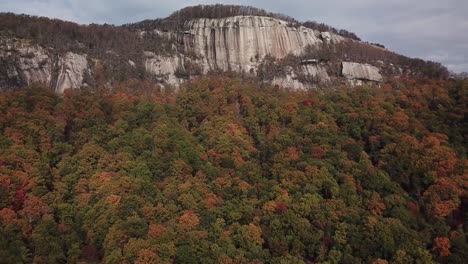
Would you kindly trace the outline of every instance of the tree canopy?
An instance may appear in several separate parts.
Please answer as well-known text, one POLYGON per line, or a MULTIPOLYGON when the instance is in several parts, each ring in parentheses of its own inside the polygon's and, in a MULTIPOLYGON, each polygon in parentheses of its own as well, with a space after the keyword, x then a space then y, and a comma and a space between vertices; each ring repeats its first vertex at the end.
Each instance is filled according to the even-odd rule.
POLYGON ((466 172, 466 108, 468 83, 463 81, 400 80, 377 87, 338 88, 325 91, 290 91, 260 83, 227 76, 212 76, 187 82, 178 93, 160 90, 144 82, 130 81, 108 89, 67 90, 62 97, 38 86, 0 92, 0 263, 369 263, 462 263, 468 259, 467 226, 468 180, 466 172))

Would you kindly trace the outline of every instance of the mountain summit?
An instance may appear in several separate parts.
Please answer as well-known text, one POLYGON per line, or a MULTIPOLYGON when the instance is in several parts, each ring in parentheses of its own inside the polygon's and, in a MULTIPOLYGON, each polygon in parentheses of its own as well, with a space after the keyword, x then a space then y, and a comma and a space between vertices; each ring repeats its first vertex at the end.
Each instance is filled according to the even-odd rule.
POLYGON ((0 14, 0 86, 5 87, 17 87, 37 82, 43 83, 61 94, 65 89, 96 85, 104 83, 110 85, 116 82, 132 78, 148 80, 167 85, 178 86, 188 79, 212 72, 234 72, 257 78, 286 88, 305 89, 345 84, 380 83, 388 79, 404 76, 421 76, 435 78, 447 78, 447 69, 437 63, 408 58, 385 49, 383 45, 364 42, 353 33, 315 22, 300 22, 290 17, 251 7, 226 5, 201 5, 182 9, 163 19, 150 20, 119 26, 93 24, 85 26, 59 20, 6 13, 0 14))

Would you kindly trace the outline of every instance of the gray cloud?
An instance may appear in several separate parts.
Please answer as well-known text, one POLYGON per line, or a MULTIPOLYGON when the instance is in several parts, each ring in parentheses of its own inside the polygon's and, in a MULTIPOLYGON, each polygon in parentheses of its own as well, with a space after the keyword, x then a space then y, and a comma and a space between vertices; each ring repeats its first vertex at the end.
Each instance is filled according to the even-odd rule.
POLYGON ((441 62, 454 72, 468 71, 468 17, 466 13, 468 9, 468 0, 448 0, 444 1, 436 0, 394 0, 390 1, 378 0, 329 0, 325 1, 305 0, 270 0, 205 1, 185 0, 173 0, 169 1, 155 0, 19 0, 12 1, 6 0, 0 0, 0 11, 5 12, 23 13, 58 18, 83 24, 100 23, 120 24, 148 19, 164 17, 176 10, 189 5, 221 3, 249 5, 288 15, 302 21, 313 20, 354 32, 364 40, 383 44, 389 49, 411 57, 417 57, 441 62))

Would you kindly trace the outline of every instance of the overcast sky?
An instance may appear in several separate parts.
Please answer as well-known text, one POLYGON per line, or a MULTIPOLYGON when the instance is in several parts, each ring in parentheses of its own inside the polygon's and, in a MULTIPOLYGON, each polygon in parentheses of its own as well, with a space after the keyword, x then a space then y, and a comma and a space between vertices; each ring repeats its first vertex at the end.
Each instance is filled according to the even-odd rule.
POLYGON ((439 61, 455 72, 468 71, 468 0, 319 0, 247 0, 225 1, 165 0, 0 0, 0 11, 44 16, 63 19, 84 24, 95 23, 106 23, 119 25, 130 22, 136 22, 141 20, 165 17, 174 11, 189 5, 220 3, 227 4, 238 4, 254 6, 273 12, 283 13, 301 21, 312 20, 325 23, 340 29, 342 28, 354 32, 365 41, 381 43, 391 50, 412 57, 417 57, 429 60, 439 61))

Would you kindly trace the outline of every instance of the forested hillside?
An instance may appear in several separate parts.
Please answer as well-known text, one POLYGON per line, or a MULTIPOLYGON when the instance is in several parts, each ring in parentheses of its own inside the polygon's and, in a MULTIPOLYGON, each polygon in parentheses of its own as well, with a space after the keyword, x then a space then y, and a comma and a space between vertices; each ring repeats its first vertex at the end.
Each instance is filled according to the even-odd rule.
POLYGON ((306 89, 332 87, 346 83, 352 86, 356 84, 378 82, 395 78, 419 78, 446 79, 450 76, 447 68, 439 63, 404 56, 383 48, 380 44, 372 44, 359 40, 355 33, 336 29, 322 23, 308 21, 301 22, 287 16, 251 7, 227 5, 185 7, 167 17, 118 26, 103 24, 82 25, 56 19, 0 12, 0 89, 21 87, 40 82, 61 93, 65 90, 105 84, 112 86, 129 79, 134 79, 178 87, 184 82, 211 72, 235 72, 267 82, 293 89, 306 89), (357 63, 348 71, 343 71, 347 62, 357 63))
POLYGON ((39 87, 2 91, 0 97, 0 263, 345 263, 464 263, 468 258, 467 228, 468 180, 465 169, 467 125, 466 121, 467 81, 400 81, 377 88, 345 88, 326 91, 288 91, 227 76, 212 76, 187 83, 177 94, 162 92, 145 82, 129 81, 111 90, 99 89, 66 90, 63 97, 39 87))

